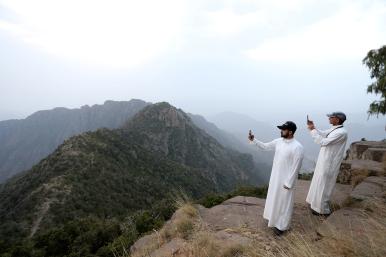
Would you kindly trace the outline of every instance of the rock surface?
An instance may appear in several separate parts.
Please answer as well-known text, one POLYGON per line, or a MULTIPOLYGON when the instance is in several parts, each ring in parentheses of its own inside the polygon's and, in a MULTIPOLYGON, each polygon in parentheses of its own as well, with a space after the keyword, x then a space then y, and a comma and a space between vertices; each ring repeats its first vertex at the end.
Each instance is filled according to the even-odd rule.
POLYGON ((345 158, 348 160, 358 160, 362 159, 365 160, 382 161, 382 159, 377 159, 380 158, 376 155, 377 154, 373 155, 369 152, 377 152, 376 149, 377 149, 381 152, 385 150, 386 146, 386 141, 384 140, 382 141, 360 141, 352 143, 349 148, 347 157, 345 158))
MULTIPOLYGON (((271 229, 267 227, 267 221, 263 219, 263 215, 265 199, 251 197, 237 196, 223 202, 222 204, 209 208, 198 205, 197 207, 199 214, 200 220, 206 231, 212 231, 216 239, 222 242, 233 243, 244 245, 248 245, 257 240, 269 248, 273 247, 275 239, 271 229)), ((311 181, 299 180, 295 190, 295 205, 292 222, 291 230, 299 232, 310 237, 316 237, 315 230, 319 225, 323 223, 324 219, 320 217, 312 215, 307 204, 306 205, 305 200, 311 181)), ((346 198, 349 197, 352 187, 348 185, 337 184, 333 194, 332 201, 335 206, 341 206, 346 198)), ((138 240, 131 248, 132 252, 136 253, 144 249, 157 239, 157 235, 153 233, 138 240)), ((179 253, 179 250, 172 248, 168 243, 163 245, 156 251, 149 253, 149 256, 174 256, 171 252, 179 253), (166 251, 170 255, 163 255, 166 251)), ((178 246, 183 247, 184 241, 170 243, 174 247, 178 246)), ((174 214, 172 218, 171 223, 178 215, 174 214)), ((170 226, 170 222, 165 226, 170 226)))
POLYGON ((338 174, 337 182, 347 184, 352 184, 357 183, 358 177, 377 176, 386 176, 386 141, 384 140, 382 141, 364 141, 356 142, 352 143, 349 149, 345 160, 342 162, 339 175, 338 174))
POLYGON ((367 177, 364 181, 354 188, 350 195, 354 200, 364 200, 369 199, 374 197, 378 197, 380 198, 384 196, 386 189, 386 177, 380 177, 370 176, 372 177, 367 177))

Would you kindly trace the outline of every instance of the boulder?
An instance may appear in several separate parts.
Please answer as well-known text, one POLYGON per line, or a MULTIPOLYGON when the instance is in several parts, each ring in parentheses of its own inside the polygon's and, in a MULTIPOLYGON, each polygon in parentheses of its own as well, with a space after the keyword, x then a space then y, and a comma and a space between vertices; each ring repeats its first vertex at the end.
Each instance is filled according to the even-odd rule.
POLYGON ((363 153, 362 158, 365 160, 369 160, 378 162, 382 162, 384 160, 386 153, 386 147, 384 148, 369 148, 363 153))
POLYGON ((141 252, 151 251, 159 246, 155 243, 158 242, 158 238, 157 234, 153 233, 152 234, 146 235, 140 238, 130 247, 130 253, 142 251, 141 252))
POLYGON ((346 184, 350 184, 356 176, 382 176, 386 174, 386 140, 381 141, 361 141, 352 143, 347 151, 347 155, 345 159, 342 163, 340 168, 340 172, 337 179, 337 182, 346 184))
POLYGON ((386 190, 386 177, 382 177, 370 176, 372 177, 367 177, 364 181, 354 188, 350 195, 352 199, 357 200, 364 200, 375 197, 381 197, 385 196, 386 190))
POLYGON ((146 256, 155 257, 169 257, 178 255, 181 250, 185 245, 186 244, 185 240, 178 238, 173 238, 172 240, 167 243, 162 245, 159 249, 157 249, 148 255, 146 256))
POLYGON ((322 238, 317 242, 322 246, 324 242, 328 245, 336 245, 335 242, 339 242, 339 246, 330 249, 335 252, 332 256, 361 256, 365 257, 369 256, 386 256, 385 238, 386 234, 385 212, 386 208, 384 201, 377 201, 373 199, 367 199, 367 206, 372 206, 369 208, 364 208, 346 207, 332 213, 317 229, 317 233, 322 238))
POLYGON ((374 156, 366 150, 371 149, 381 149, 380 151, 380 152, 384 151, 382 149, 386 149, 386 141, 384 140, 382 141, 365 141, 353 142, 348 150, 348 153, 346 157, 346 160, 357 160, 361 159, 368 160, 373 160, 377 159, 378 160, 379 158, 374 156))
MULTIPOLYGON (((353 186, 349 185, 341 184, 337 183, 334 188, 333 194, 332 194, 331 198, 331 202, 336 206, 342 206, 347 198, 349 196, 353 186)), ((298 180, 297 184, 295 188, 295 203, 304 204, 305 204, 306 199, 310 185, 311 181, 305 180, 298 180)))
POLYGON ((340 169, 340 171, 337 178, 337 182, 344 184, 354 184, 356 176, 361 176, 365 177, 370 176, 383 176, 386 174, 385 165, 384 163, 371 160, 356 159, 352 160, 343 160, 340 169))
POLYGON ((209 209, 204 208, 200 209, 200 215, 203 222, 213 230, 221 230, 229 228, 241 228, 245 227, 252 228, 257 230, 263 228, 265 224, 262 218, 263 213, 264 209, 265 201, 266 200, 252 197, 237 196, 209 209))

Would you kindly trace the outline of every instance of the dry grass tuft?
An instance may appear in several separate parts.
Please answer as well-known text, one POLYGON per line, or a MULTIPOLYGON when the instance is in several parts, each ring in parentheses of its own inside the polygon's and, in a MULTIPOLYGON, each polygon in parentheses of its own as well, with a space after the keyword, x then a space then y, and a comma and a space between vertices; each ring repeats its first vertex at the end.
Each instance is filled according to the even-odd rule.
POLYGON ((174 214, 170 222, 166 222, 168 223, 158 232, 159 237, 159 241, 161 245, 169 241, 173 238, 177 237, 185 239, 188 239, 193 232, 195 228, 195 224, 197 221, 199 214, 197 208, 193 205, 192 201, 184 192, 180 191, 181 192, 174 193, 175 205, 178 210, 174 214))
POLYGON ((353 186, 354 187, 356 186, 363 181, 363 180, 372 175, 367 169, 361 169, 359 170, 354 170, 352 173, 351 183, 353 186))
POLYGON ((194 257, 239 257, 246 256, 246 247, 241 245, 237 243, 229 242, 224 242, 217 239, 215 237, 210 231, 200 231, 194 235, 188 246, 183 250, 188 254, 185 256, 194 257))

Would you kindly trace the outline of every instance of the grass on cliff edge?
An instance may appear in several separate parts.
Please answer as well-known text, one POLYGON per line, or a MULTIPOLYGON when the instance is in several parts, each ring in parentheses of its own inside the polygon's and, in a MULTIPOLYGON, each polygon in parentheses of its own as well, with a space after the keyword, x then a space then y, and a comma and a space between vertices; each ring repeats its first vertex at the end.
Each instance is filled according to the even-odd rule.
MULTIPOLYGON (((184 244, 179 250, 177 256, 192 257, 242 257, 336 257, 340 256, 355 257, 367 257, 374 256, 381 257, 386 256, 386 195, 383 199, 375 198, 363 204, 362 208, 354 208, 361 214, 359 215, 350 217, 350 221, 342 215, 342 224, 348 223, 348 226, 336 227, 333 223, 325 222, 324 225, 328 232, 323 236, 316 236, 316 230, 305 233, 301 233, 298 231, 291 231, 282 237, 269 241, 269 244, 261 240, 252 240, 247 244, 229 241, 225 242, 221 238, 217 237, 215 231, 212 231, 202 224, 196 206, 190 202, 179 202, 180 207, 169 224, 161 229, 154 238, 154 243, 152 247, 145 252, 137 252, 130 257, 143 257, 148 256, 156 249, 176 238, 184 240, 184 244), (354 223, 359 224, 355 228, 354 223)), ((126 257, 131 256, 128 254, 121 257, 126 257)))

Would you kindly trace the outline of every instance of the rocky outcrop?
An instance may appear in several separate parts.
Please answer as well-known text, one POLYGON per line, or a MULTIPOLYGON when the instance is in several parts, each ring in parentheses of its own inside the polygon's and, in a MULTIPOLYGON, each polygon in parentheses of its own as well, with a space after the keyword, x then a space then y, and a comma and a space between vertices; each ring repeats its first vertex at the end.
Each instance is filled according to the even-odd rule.
POLYGON ((372 176, 382 176, 386 174, 386 141, 384 140, 382 141, 361 141, 352 143, 347 153, 346 159, 342 161, 339 176, 338 174, 337 182, 347 184, 356 184, 360 180, 365 177, 372 176))
MULTIPOLYGON (((384 171, 385 157, 380 158, 380 154, 384 152, 385 146, 385 141, 380 142, 358 142, 351 145, 349 153, 342 166, 349 165, 345 179, 346 184, 337 183, 335 187, 331 201, 333 212, 329 217, 323 217, 312 215, 305 201, 311 181, 299 180, 295 189, 295 202, 290 231, 278 239, 267 226, 267 221, 263 219, 265 200, 252 197, 237 196, 211 208, 196 206, 198 215, 188 237, 177 241, 178 236, 162 241, 162 231, 146 236, 146 243, 141 239, 135 244, 138 248, 132 249, 132 256, 220 256, 284 256, 288 257, 323 256, 353 256, 357 257, 370 256, 386 256, 386 177, 384 171), (140 248, 151 245, 157 237, 157 246, 148 251, 148 255, 140 254, 140 248)), ((172 227, 176 225, 172 218, 165 227, 172 227)), ((342 168, 340 176, 342 177, 344 171, 342 168)))
POLYGON ((372 176, 366 178, 353 189, 347 200, 348 205, 334 212, 317 228, 317 233, 324 239, 321 241, 343 241, 346 243, 345 247, 345 251, 348 255, 361 256, 386 256, 386 249, 385 245, 386 233, 386 177, 376 177, 372 176))
MULTIPOLYGON (((275 247, 275 237, 270 228, 267 227, 267 221, 263 219, 263 215, 265 200, 259 198, 251 197, 237 196, 211 208, 206 208, 200 205, 196 206, 198 213, 198 217, 194 233, 210 233, 212 240, 222 245, 245 246, 253 245, 257 241, 263 245, 264 249, 270 249, 275 247)), ((192 241, 198 239, 172 239, 163 243, 164 239, 162 236, 163 230, 159 232, 150 234, 138 240, 131 248, 132 256, 193 256, 188 254, 192 241)), ((305 201, 310 183, 310 181, 299 180, 295 190, 295 207, 293 216, 292 229, 312 238, 316 238, 315 229, 324 221, 319 217, 312 215, 305 201)), ((352 187, 348 185, 337 184, 332 199, 334 208, 341 208, 349 195, 352 187)), ((170 221, 165 225, 163 229, 172 227, 177 225, 178 216, 182 215, 181 212, 176 212, 170 221)))
POLYGON ((354 188, 355 189, 351 192, 350 197, 354 200, 365 200, 373 198, 381 198, 385 196, 386 188, 386 177, 377 177, 373 176, 371 177, 367 177, 364 181, 354 188))
POLYGON ((384 140, 382 141, 360 141, 352 143, 348 151, 348 153, 346 157, 346 160, 371 160, 381 162, 382 160, 377 153, 379 152, 383 154, 386 150, 386 141, 384 140))

